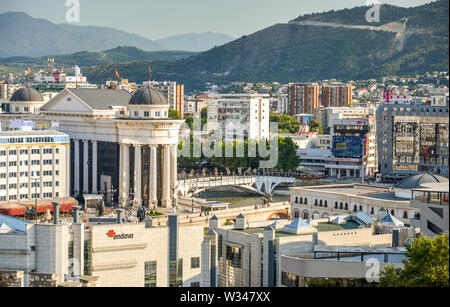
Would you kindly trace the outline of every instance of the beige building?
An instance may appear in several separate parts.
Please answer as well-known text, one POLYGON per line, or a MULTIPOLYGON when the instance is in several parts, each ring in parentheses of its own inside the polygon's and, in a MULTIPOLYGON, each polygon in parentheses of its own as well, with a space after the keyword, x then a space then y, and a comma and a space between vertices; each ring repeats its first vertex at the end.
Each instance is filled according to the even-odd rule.
POLYGON ((409 200, 397 197, 394 190, 388 187, 370 185, 348 184, 337 184, 335 185, 300 187, 296 187, 290 188, 291 194, 291 216, 295 218, 309 219, 313 216, 324 218, 335 215, 354 213, 361 211, 374 218, 379 218, 381 214, 389 213, 403 222, 409 224, 409 219, 413 218, 418 211, 411 206, 409 200))
POLYGON ((310 221, 304 221, 299 219, 287 220, 272 220, 260 222, 249 222, 243 215, 239 215, 232 226, 219 225, 217 217, 211 217, 209 227, 217 233, 217 241, 218 265, 217 281, 219 287, 265 287, 280 286, 282 281, 283 255, 313 254, 315 247, 319 245, 334 246, 372 246, 388 247, 392 246, 393 240, 392 234, 376 234, 372 226, 363 226, 353 221, 348 222, 344 225, 331 224, 332 217, 310 221))
POLYGON ((26 278, 30 272, 52 274, 56 274, 57 281, 61 283, 73 280, 91 278, 97 279, 99 287, 205 287, 210 286, 209 280, 202 277, 210 275, 210 268, 204 266, 211 262, 206 248, 210 246, 202 226, 178 226, 177 216, 171 216, 167 227, 153 227, 150 222, 137 224, 105 223, 84 223, 80 220, 69 223, 57 221, 52 224, 37 224, 2 215, 0 215, 0 270, 25 272, 25 287, 30 281, 26 278))
POLYGON ((8 125, 11 119, 18 118, 30 120, 46 120, 58 118, 60 131, 68 134, 71 140, 71 156, 70 173, 71 195, 102 194, 107 202, 113 202, 142 204, 153 206, 171 207, 176 197, 177 151, 179 129, 183 121, 168 119, 169 104, 162 94, 151 88, 145 88, 132 95, 124 90, 76 89, 65 89, 47 103, 41 107, 39 115, 19 114, 1 114, 2 127, 8 125))

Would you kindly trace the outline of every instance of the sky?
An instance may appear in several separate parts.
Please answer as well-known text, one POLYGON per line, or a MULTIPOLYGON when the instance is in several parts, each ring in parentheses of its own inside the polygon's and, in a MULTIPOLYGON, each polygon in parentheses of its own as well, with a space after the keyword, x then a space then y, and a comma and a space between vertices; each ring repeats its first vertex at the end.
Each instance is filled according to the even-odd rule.
MULTIPOLYGON (((236 38, 253 33, 277 23, 287 22, 303 14, 348 8, 365 5, 367 0, 224 0, 85 0, 0 0, 0 13, 11 11, 22 11, 35 18, 43 18, 55 23, 66 23, 66 1, 78 1, 80 9, 80 22, 72 24, 87 26, 105 26, 137 34, 150 39, 158 39, 173 35, 188 33, 201 33, 210 31, 229 35, 236 38)), ((432 0, 385 0, 379 2, 406 7, 421 5, 429 2, 432 0)))

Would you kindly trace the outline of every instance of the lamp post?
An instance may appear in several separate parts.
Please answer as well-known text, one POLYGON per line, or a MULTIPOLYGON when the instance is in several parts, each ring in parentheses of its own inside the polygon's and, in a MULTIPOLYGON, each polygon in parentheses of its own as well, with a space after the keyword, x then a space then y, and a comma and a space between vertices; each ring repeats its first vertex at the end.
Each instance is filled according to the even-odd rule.
POLYGON ((34 181, 35 191, 35 221, 37 224, 38 220, 38 213, 37 196, 37 184, 38 180, 40 183, 40 178, 32 178, 30 179, 34 181))

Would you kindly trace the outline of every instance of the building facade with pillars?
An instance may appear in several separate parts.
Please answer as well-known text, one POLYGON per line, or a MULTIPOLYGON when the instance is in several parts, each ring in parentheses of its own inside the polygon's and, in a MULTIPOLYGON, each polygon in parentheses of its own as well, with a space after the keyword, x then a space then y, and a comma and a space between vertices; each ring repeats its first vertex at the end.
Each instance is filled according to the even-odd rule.
POLYGON ((122 204, 134 203, 139 205, 171 207, 175 197, 177 166, 177 151, 179 127, 184 121, 168 119, 169 106, 165 97, 154 89, 145 88, 132 95, 124 90, 84 89, 65 89, 41 108, 40 118, 56 118, 60 121, 59 131, 67 133, 71 141, 71 195, 104 194, 106 202, 117 201, 122 204))

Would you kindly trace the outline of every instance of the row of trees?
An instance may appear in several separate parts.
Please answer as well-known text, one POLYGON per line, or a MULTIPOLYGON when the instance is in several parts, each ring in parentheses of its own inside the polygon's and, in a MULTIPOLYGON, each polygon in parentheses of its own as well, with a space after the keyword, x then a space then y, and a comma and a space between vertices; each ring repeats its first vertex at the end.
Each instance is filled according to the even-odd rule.
MULTIPOLYGON (((206 157, 202 153, 201 157, 193 157, 193 140, 191 135, 190 146, 190 157, 186 157, 182 156, 178 158, 178 163, 179 167, 187 169, 193 169, 198 168, 201 163, 210 168, 217 168, 223 170, 227 168, 233 169, 242 168, 260 168, 260 161, 266 161, 271 157, 260 157, 265 155, 259 153, 259 143, 252 141, 248 141, 241 143, 237 141, 226 143, 221 142, 217 144, 220 148, 221 155, 218 157, 214 156, 210 158, 206 157), (231 157, 226 157, 225 152, 226 145, 233 149, 231 157), (249 148, 256 148, 256 154, 253 158, 249 152, 249 148), (243 147, 243 153, 240 155, 238 149, 243 147)), ((278 159, 275 168, 282 171, 293 171, 297 169, 300 164, 300 160, 296 153, 298 148, 291 138, 282 138, 278 137, 278 159)), ((182 150, 183 146, 187 146, 185 142, 181 142, 179 146, 179 150, 182 150)), ((266 143, 266 149, 270 149, 270 143, 265 141, 261 141, 266 143)))

